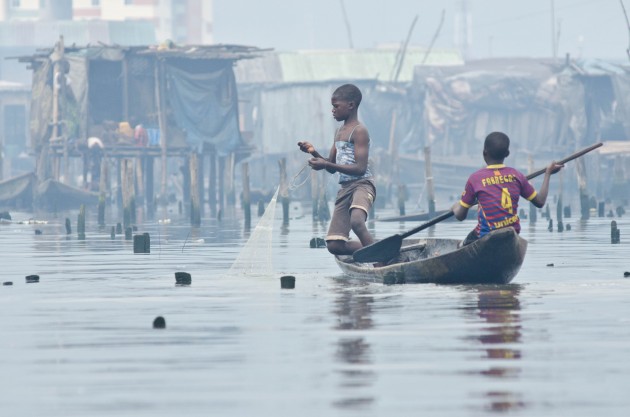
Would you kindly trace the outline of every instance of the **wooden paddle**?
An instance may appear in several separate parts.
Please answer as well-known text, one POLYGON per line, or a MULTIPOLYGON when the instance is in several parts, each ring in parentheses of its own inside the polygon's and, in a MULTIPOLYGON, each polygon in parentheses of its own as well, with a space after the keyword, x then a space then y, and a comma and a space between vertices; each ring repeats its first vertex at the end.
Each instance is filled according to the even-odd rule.
MULTIPOLYGON (((372 262, 386 262, 398 255, 402 245, 403 239, 434 225, 453 216, 453 211, 449 211, 432 219, 425 223, 405 233, 391 236, 355 251, 353 255, 354 261, 363 263, 372 262)), ((604 144, 600 142, 583 149, 557 162, 563 164, 579 157, 603 145, 604 144)), ((527 179, 532 179, 545 173, 546 167, 527 175, 527 179)))

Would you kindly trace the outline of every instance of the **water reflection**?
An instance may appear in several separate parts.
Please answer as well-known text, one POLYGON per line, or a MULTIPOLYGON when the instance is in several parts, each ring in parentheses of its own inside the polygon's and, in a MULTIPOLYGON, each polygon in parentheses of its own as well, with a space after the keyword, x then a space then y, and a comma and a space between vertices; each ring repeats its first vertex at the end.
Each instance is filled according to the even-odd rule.
POLYGON ((371 351, 371 346, 361 334, 353 335, 354 331, 373 329, 372 308, 374 301, 368 284, 350 284, 339 280, 338 295, 335 301, 333 313, 337 318, 337 324, 333 329, 341 331, 338 341, 338 345, 335 354, 335 362, 343 364, 338 372, 341 377, 339 384, 341 394, 348 394, 333 403, 336 408, 352 409, 369 407, 375 400, 372 394, 362 396, 357 394, 357 389, 364 389, 372 386, 376 374, 371 370, 366 370, 362 365, 372 364, 371 351))
MULTIPOLYGON (((488 325, 480 327, 477 334, 465 338, 469 340, 481 341, 485 358, 489 360, 487 368, 481 370, 476 373, 492 379, 517 379, 521 376, 522 370, 520 365, 521 351, 518 347, 521 343, 522 327, 520 316, 521 307, 518 296, 522 289, 522 285, 506 285, 502 286, 475 286, 466 288, 475 297, 468 305, 466 309, 470 315, 481 320, 488 325)), ((492 390, 482 394, 488 402, 487 408, 492 411, 502 412, 518 410, 525 408, 525 404, 520 393, 504 390, 492 390)))

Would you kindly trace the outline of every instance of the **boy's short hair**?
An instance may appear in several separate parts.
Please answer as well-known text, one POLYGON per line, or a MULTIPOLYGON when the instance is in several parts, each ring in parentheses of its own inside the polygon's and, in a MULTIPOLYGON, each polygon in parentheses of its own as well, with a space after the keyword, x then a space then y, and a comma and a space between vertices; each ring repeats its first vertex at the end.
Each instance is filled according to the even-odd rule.
POLYGON ((333 96, 336 96, 342 100, 350 102, 350 101, 354 102, 357 107, 360 105, 362 98, 362 94, 358 87, 352 84, 344 84, 336 89, 333 94, 333 96))
POLYGON ((501 160, 507 157, 509 153, 509 146, 510 142, 509 138, 505 133, 499 132, 492 132, 485 137, 484 149, 490 157, 496 160, 501 160))

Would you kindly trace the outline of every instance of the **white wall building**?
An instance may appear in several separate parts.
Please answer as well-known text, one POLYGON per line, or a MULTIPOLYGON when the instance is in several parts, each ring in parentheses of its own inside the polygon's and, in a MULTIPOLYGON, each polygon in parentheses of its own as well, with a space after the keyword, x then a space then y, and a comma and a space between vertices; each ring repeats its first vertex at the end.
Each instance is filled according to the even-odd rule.
POLYGON ((213 44, 213 25, 212 0, 0 0, 0 21, 39 20, 73 20, 77 21, 92 20, 117 21, 150 21, 155 28, 157 41, 163 41, 169 39, 176 43, 187 44, 213 44))

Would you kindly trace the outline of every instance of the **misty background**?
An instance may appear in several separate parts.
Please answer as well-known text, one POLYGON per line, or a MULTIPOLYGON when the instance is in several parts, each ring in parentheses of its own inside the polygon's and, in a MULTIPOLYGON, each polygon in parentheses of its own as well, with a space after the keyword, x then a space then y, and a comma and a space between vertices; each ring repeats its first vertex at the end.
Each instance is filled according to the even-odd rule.
MULTIPOLYGON (((556 33, 558 56, 568 53, 575 58, 598 58, 614 60, 627 59, 628 32, 619 0, 531 0, 527 1, 473 0, 420 1, 416 0, 344 0, 354 48, 372 48, 383 44, 398 43, 404 40, 414 16, 418 15, 419 19, 411 38, 411 44, 427 46, 437 28, 442 10, 446 11, 444 25, 435 47, 447 48, 458 47, 468 51, 467 59, 516 56, 537 57, 553 57, 552 25, 556 33), (463 31, 467 27, 467 45, 463 31)), ((218 43, 232 43, 274 48, 278 50, 348 48, 350 44, 340 0, 301 0, 297 1, 279 0, 214 0, 214 40, 218 43)))

